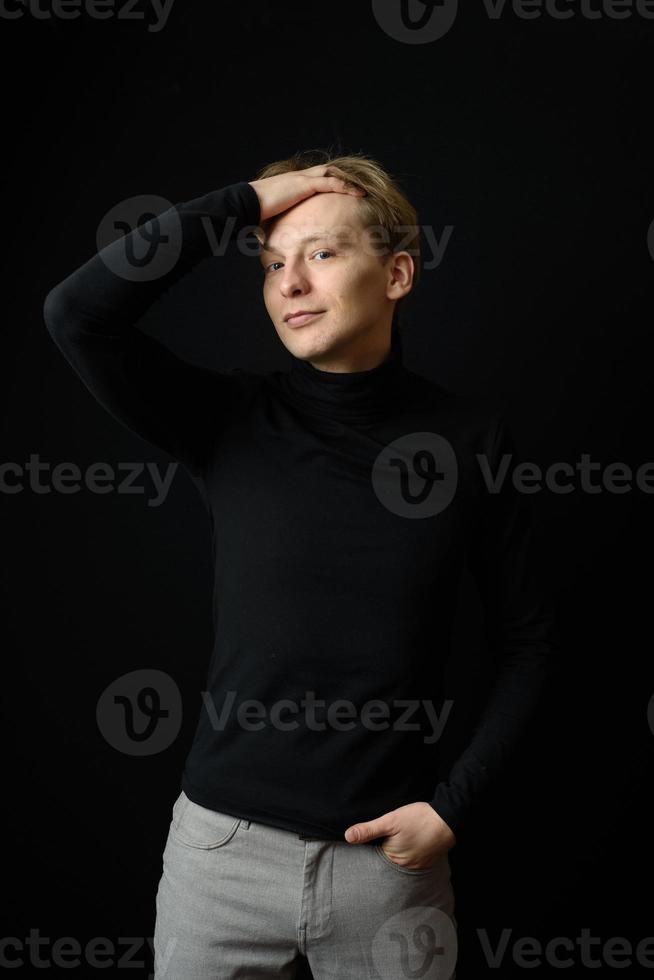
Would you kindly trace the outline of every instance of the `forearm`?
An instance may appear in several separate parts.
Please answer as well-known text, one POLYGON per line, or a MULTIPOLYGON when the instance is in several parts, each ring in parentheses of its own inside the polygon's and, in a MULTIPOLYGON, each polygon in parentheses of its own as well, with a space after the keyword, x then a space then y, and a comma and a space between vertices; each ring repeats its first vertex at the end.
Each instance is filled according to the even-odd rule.
POLYGON ((170 208, 150 222, 146 222, 105 247, 51 290, 46 297, 44 315, 47 327, 55 340, 65 333, 77 334, 81 332, 112 336, 131 328, 158 298, 202 261, 214 254, 216 241, 232 241, 244 227, 257 224, 259 219, 259 203, 256 193, 248 182, 239 182, 170 208), (152 261, 142 269, 136 269, 133 256, 143 256, 148 247, 152 248, 152 261))
POLYGON ((534 625, 534 634, 531 642, 513 651, 507 649, 501 658, 501 663, 467 745, 452 766, 446 778, 438 783, 431 804, 460 840, 470 819, 480 806, 488 789, 505 773, 517 749, 521 746, 530 726, 547 694, 556 671, 558 643, 551 607, 543 606, 541 617, 534 625))
MULTIPOLYGON (((239 387, 235 371, 220 371, 186 362, 154 337, 135 327, 139 319, 161 294, 204 259, 214 254, 213 241, 233 240, 242 228, 258 224, 259 200, 249 183, 241 182, 171 208, 158 217, 156 266, 137 276, 128 256, 145 252, 138 228, 105 248, 51 290, 45 301, 44 318, 50 337, 94 397, 118 422, 186 464, 194 475, 202 475, 216 430, 235 408, 239 387)), ((152 238, 154 224, 145 231, 152 238)))
MULTIPOLYGON (((447 778, 438 784, 431 803, 458 837, 490 786, 504 773, 538 708, 557 666, 559 645, 553 594, 542 573, 543 559, 534 536, 528 502, 513 483, 509 472, 499 492, 483 492, 478 526, 472 532, 468 563, 478 587, 484 610, 484 620, 492 675, 489 693, 480 712, 468 744, 454 764, 447 778)), ((500 416, 489 427, 484 448, 491 471, 495 474, 506 453, 514 466, 520 461, 504 421, 500 416)))

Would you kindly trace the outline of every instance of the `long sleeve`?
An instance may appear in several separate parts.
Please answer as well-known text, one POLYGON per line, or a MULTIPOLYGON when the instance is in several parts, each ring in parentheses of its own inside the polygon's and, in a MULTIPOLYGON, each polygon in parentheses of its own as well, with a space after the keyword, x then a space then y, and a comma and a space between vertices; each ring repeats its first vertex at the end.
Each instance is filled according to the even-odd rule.
POLYGON ((46 327, 55 344, 98 402, 123 425, 184 463, 194 477, 203 475, 212 439, 223 413, 234 401, 240 369, 214 371, 190 364, 135 326, 139 319, 166 290, 212 254, 212 241, 233 240, 244 227, 260 223, 260 205, 255 189, 245 180, 176 205, 103 248, 47 294, 43 312, 46 327), (143 266, 144 242, 154 244, 152 264, 143 266))
POLYGON ((511 474, 519 461, 508 429, 501 416, 495 416, 490 426, 483 455, 488 462, 491 480, 497 474, 504 454, 510 454, 510 462, 504 482, 498 492, 491 492, 484 487, 479 526, 474 533, 468 556, 468 566, 478 587, 484 610, 484 621, 492 669, 491 687, 466 748, 453 764, 447 778, 438 783, 431 804, 456 835, 458 843, 467 829, 469 820, 487 789, 504 771, 544 694, 554 670, 559 645, 552 594, 543 581, 531 526, 527 498, 513 484, 511 474))

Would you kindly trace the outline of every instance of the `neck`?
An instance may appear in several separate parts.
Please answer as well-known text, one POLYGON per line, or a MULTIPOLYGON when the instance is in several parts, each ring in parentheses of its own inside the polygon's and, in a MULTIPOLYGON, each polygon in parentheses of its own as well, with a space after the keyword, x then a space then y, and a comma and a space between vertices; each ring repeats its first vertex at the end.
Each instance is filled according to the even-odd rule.
POLYGON ((364 372, 376 367, 388 358, 391 352, 391 342, 388 337, 383 337, 374 348, 368 346, 354 350, 350 349, 346 351, 330 351, 323 355, 319 355, 315 358, 307 358, 308 363, 315 369, 324 372, 341 374, 346 373, 352 374, 364 372))
POLYGON ((284 391, 295 406, 306 412, 344 422, 371 421, 382 416, 392 407, 404 375, 402 348, 399 334, 392 333, 390 346, 382 360, 370 367, 356 370, 322 369, 309 361, 293 357, 290 371, 283 376, 284 391))

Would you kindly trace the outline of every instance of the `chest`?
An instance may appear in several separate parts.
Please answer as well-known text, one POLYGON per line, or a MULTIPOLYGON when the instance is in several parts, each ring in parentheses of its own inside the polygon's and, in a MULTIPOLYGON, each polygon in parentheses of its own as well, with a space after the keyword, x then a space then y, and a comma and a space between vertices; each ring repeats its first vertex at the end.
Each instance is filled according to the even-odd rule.
POLYGON ((217 561, 234 576, 239 570, 260 587, 300 589, 308 581, 338 592, 374 593, 377 601, 410 602, 429 593, 460 567, 478 513, 479 486, 471 447, 435 419, 409 417, 378 425, 354 426, 324 419, 300 421, 281 407, 266 405, 247 414, 219 434, 206 482, 213 523, 217 561))

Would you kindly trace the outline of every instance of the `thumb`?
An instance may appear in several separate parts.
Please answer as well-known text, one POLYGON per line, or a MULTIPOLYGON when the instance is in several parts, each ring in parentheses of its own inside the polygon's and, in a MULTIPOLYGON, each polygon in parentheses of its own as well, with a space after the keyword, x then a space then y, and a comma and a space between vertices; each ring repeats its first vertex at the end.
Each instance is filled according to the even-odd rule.
POLYGON ((349 827, 345 832, 345 839, 350 843, 363 843, 374 838, 381 836, 386 836, 392 832, 391 818, 390 814, 385 814, 380 817, 368 822, 358 823, 349 827))

